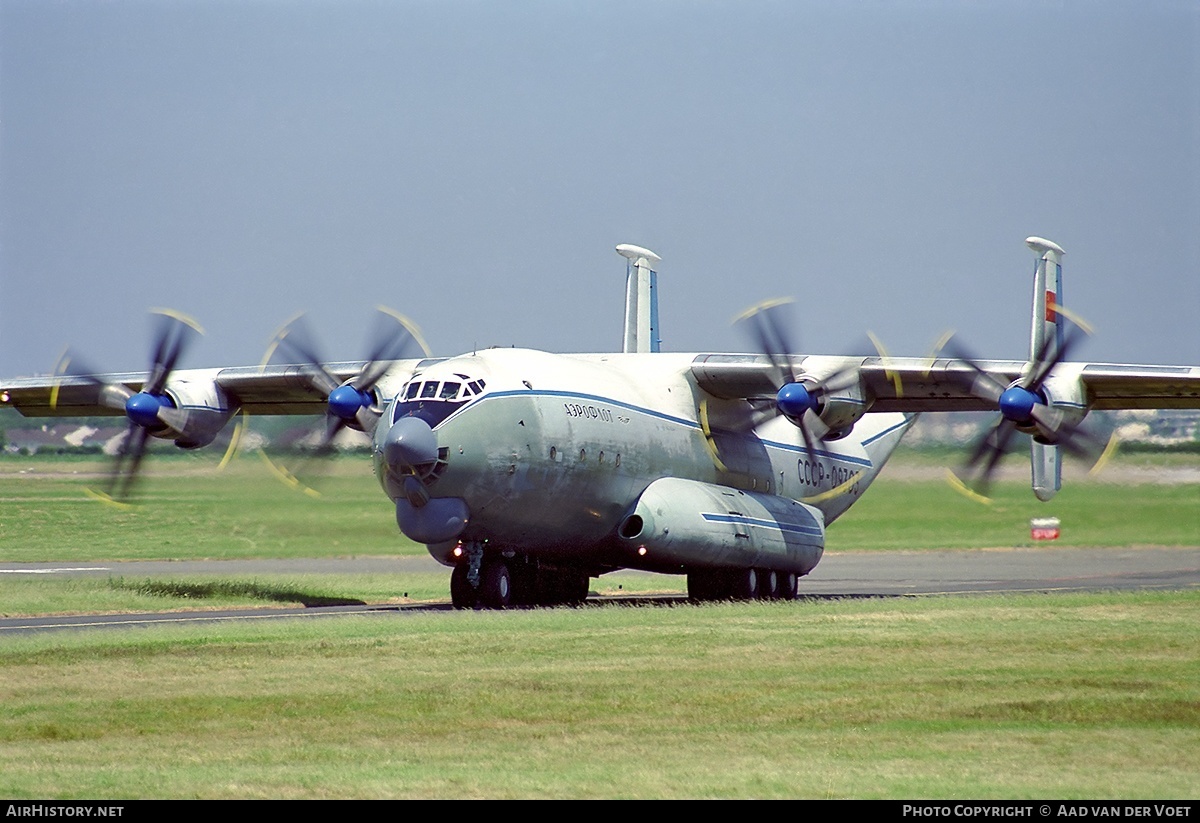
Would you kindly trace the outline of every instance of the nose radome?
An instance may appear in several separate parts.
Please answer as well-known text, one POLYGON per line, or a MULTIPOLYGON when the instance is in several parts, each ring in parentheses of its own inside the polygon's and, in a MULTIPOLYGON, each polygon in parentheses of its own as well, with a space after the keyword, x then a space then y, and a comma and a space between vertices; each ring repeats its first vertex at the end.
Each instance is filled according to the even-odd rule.
POLYGON ((436 435, 425 421, 416 417, 404 417, 394 422, 388 431, 384 445, 384 457, 389 465, 404 470, 434 462, 438 459, 438 448, 436 435))

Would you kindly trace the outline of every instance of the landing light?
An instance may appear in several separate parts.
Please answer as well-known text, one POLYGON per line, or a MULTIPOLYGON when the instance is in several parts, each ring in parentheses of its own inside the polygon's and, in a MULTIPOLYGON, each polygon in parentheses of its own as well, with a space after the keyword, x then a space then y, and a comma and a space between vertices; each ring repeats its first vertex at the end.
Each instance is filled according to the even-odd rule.
POLYGON ((457 558, 463 556, 463 548, 461 543, 458 543, 452 551, 452 555, 457 558))
POLYGON ((639 556, 645 556, 647 552, 646 546, 639 546, 637 552, 639 556))

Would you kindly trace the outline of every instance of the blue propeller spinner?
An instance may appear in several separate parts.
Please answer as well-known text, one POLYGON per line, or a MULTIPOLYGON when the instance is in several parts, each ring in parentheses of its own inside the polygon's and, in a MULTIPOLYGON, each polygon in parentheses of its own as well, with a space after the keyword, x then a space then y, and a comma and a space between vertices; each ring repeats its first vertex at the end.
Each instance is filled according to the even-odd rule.
POLYGON ((361 390, 350 384, 346 384, 337 387, 329 393, 327 404, 329 412, 336 417, 348 422, 354 421, 362 410, 371 406, 375 401, 374 396, 367 391, 361 390))
POLYGON ((147 429, 156 429, 162 427, 160 416, 164 408, 174 409, 175 405, 169 396, 152 394, 144 391, 133 395, 125 403, 125 412, 130 422, 147 429))
POLYGON ((796 382, 788 382, 778 390, 776 397, 776 404, 779 411, 792 422, 797 425, 801 425, 805 413, 810 411, 816 413, 819 407, 819 398, 817 394, 808 390, 803 383, 796 382))

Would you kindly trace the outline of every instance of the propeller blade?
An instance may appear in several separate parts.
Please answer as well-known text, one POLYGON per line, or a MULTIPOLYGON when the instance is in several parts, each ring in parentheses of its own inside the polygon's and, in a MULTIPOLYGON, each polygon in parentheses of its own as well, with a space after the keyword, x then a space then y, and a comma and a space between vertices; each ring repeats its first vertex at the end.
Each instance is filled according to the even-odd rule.
POLYGON ((960 486, 970 489, 976 498, 986 502, 991 502, 987 495, 995 471, 1006 452, 1010 441, 1017 428, 1015 422, 1003 417, 980 438, 962 470, 952 474, 960 486), (982 462, 982 467, 976 470, 976 466, 982 462))
POLYGON ((963 363, 973 371, 972 382, 966 387, 973 395, 998 406, 1001 395, 1007 387, 979 366, 976 357, 963 346, 951 335, 940 345, 938 356, 944 353, 949 354, 951 359, 963 363))
POLYGON ((203 331, 197 323, 186 315, 167 309, 155 309, 151 312, 160 315, 156 337, 155 347, 148 378, 143 388, 144 393, 160 396, 170 375, 175 368, 180 357, 195 335, 203 331))
POLYGON ((1112 440, 1107 441, 1073 421, 1062 409, 1048 405, 1040 390, 1055 368, 1090 330, 1086 323, 1062 307, 1054 307, 1069 323, 1061 342, 1049 335, 1022 371, 1022 375, 1013 386, 1006 386, 986 371, 966 348, 950 335, 938 349, 971 369, 971 381, 967 388, 975 396, 995 406, 1001 418, 976 445, 960 473, 953 474, 958 487, 972 489, 975 497, 984 500, 993 475, 1014 433, 1021 427, 1035 427, 1040 441, 1061 446, 1074 455, 1096 463, 1111 449, 1112 440))
POLYGON ((367 364, 357 377, 351 380, 351 384, 360 391, 368 392, 386 372, 391 361, 415 357, 419 351, 426 357, 430 356, 430 350, 421 336, 419 329, 410 319, 384 306, 378 306, 372 338, 373 342, 367 364))
POLYGON ((1032 378, 1025 387, 1032 391, 1037 391, 1056 365, 1064 360, 1067 354, 1078 342, 1081 338, 1081 334, 1087 334, 1082 328, 1076 325, 1071 325, 1068 329, 1061 344, 1052 358, 1047 359, 1046 355, 1053 342, 1050 338, 1044 343, 1035 361, 1032 378))
POLYGON ((107 384, 98 377, 98 371, 89 367, 81 357, 68 349, 60 359, 54 371, 55 380, 51 390, 50 404, 51 408, 57 407, 57 400, 60 387, 66 378, 82 381, 96 388, 99 403, 111 409, 124 411, 128 401, 135 393, 122 383, 107 384))
POLYGON ((145 453, 147 440, 149 433, 145 428, 131 421, 124 435, 103 492, 95 492, 88 489, 90 495, 104 502, 127 508, 135 487, 139 470, 145 453))
MULTIPOLYGON (((192 340, 203 331, 196 321, 184 314, 168 309, 154 309, 150 312, 157 316, 146 377, 141 383, 141 391, 135 392, 126 384, 106 382, 76 354, 68 350, 60 361, 55 373, 60 377, 84 382, 97 388, 97 401, 107 407, 124 413, 129 422, 109 475, 105 492, 91 492, 92 496, 122 506, 134 490, 144 457, 150 433, 165 430, 180 432, 187 428, 188 412, 174 407, 174 403, 164 392, 169 379, 192 340)), ((56 404, 59 387, 64 380, 57 380, 51 392, 51 406, 56 404)))
POLYGON ((296 315, 276 333, 262 362, 264 366, 281 355, 302 365, 313 389, 325 396, 327 405, 324 421, 311 438, 317 442, 294 471, 270 464, 289 486, 298 486, 310 493, 316 493, 296 478, 318 474, 314 469, 317 460, 333 453, 335 440, 346 429, 352 427, 371 434, 383 410, 374 389, 396 360, 417 356, 418 351, 429 357, 429 350, 416 325, 408 317, 380 305, 368 341, 368 355, 358 373, 344 383, 329 369, 304 314, 296 315))
POLYGON ((736 317, 734 321, 735 325, 742 324, 757 345, 758 350, 768 357, 776 374, 775 383, 779 386, 796 381, 790 358, 794 350, 786 330, 793 325, 787 316, 793 301, 788 298, 779 298, 762 302, 736 317))
POLYGON ((299 313, 277 331, 264 360, 264 364, 273 359, 274 352, 278 351, 288 358, 306 367, 306 372, 314 388, 327 396, 339 386, 339 381, 328 371, 320 354, 305 315, 299 313))

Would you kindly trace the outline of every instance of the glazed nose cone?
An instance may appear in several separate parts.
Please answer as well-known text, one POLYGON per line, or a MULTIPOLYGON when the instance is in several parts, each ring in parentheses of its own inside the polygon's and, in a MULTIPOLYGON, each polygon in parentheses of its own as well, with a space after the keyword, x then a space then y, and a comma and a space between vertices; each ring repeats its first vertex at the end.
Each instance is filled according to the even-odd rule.
POLYGON ((400 473, 406 473, 416 467, 435 462, 438 457, 438 448, 436 435, 425 421, 416 417, 403 417, 393 423, 387 434, 384 446, 384 457, 388 464, 400 473))

